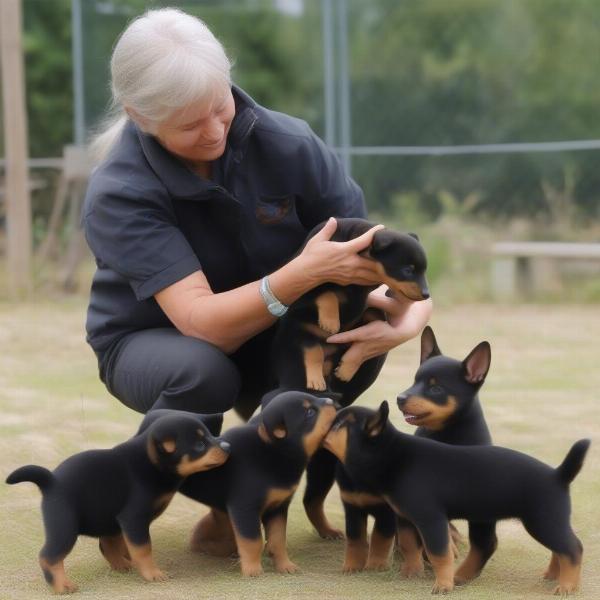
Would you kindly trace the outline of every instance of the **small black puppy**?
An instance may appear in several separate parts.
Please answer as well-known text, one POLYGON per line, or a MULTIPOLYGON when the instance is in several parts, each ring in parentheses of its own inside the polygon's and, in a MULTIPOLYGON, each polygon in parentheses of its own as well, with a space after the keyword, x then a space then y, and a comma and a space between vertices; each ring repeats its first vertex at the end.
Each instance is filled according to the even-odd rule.
MULTIPOLYGON (((349 382, 361 366, 345 355, 349 345, 328 344, 324 341, 329 335, 354 328, 372 320, 384 318, 381 311, 367 310, 367 297, 377 286, 348 285, 344 286, 327 282, 308 292, 291 305, 285 315, 280 319, 272 348, 272 353, 276 385, 279 389, 317 391, 330 390, 341 391, 334 381, 349 382)), ((401 294, 412 300, 422 300, 429 297, 425 273, 427 262, 425 252, 416 235, 401 233, 388 229, 381 229, 374 234, 371 246, 360 254, 375 262, 381 274, 381 284, 386 284, 392 294, 401 294)), ((343 242, 359 237, 375 225, 367 220, 355 218, 339 218, 332 241, 343 242)), ((300 252, 309 240, 321 230, 326 223, 321 223, 310 232, 300 252)))
POLYGON ((282 573, 292 573, 298 568, 289 559, 286 546, 286 528, 288 507, 308 461, 320 445, 336 415, 334 401, 328 398, 320 398, 305 392, 290 391, 275 395, 261 412, 247 424, 229 429, 221 437, 231 444, 230 458, 222 468, 189 477, 180 489, 181 493, 213 509, 197 525, 192 537, 192 549, 220 556, 226 556, 238 551, 240 557, 242 575, 255 576, 262 574, 261 557, 263 546, 261 520, 265 528, 268 551, 272 556, 276 570, 282 573))
MULTIPOLYGON (((421 335, 421 364, 415 376, 415 384, 397 396, 397 404, 407 423, 418 426, 415 435, 454 445, 492 445, 492 439, 477 395, 488 373, 491 360, 491 349, 489 343, 485 341, 478 344, 463 361, 443 356, 431 327, 427 326, 421 335)), ((455 583, 463 583, 477 576, 497 546, 495 522, 469 522, 469 534, 472 552, 455 575, 455 583)), ((403 574, 409 577, 423 572, 423 565, 421 541, 416 529, 407 520, 398 518, 398 539, 405 561, 402 568, 403 574)), ((459 537, 458 532, 451 526, 453 539, 459 537)))
MULTIPOLYGON (((351 344, 326 344, 326 338, 331 334, 356 328, 374 320, 386 320, 383 311, 367 306, 367 297, 378 286, 342 285, 326 283, 308 292, 290 306, 289 310, 279 321, 272 347, 273 388, 279 390, 305 390, 312 393, 322 391, 335 394, 341 406, 347 406, 374 381, 385 360, 385 355, 374 357, 359 366, 348 352, 351 344)), ((425 252, 416 235, 411 233, 401 233, 388 229, 381 229, 374 234, 372 244, 360 254, 374 261, 381 274, 381 283, 389 286, 388 295, 402 295, 414 300, 422 300, 430 297, 425 276, 427 262, 425 252)), ((308 518, 322 538, 343 538, 342 532, 331 526, 324 513, 324 501, 334 481, 335 459, 321 450, 308 465, 307 482, 303 501, 308 518)), ((343 242, 357 238, 376 224, 360 218, 339 218, 332 241, 343 242)), ((326 223, 321 223, 310 232, 300 252, 309 240, 321 230, 326 223)))
MULTIPOLYGON (((415 376, 415 384, 397 397, 398 405, 408 423, 418 426, 416 435, 451 444, 472 445, 491 445, 491 438, 477 394, 489 369, 491 354, 489 343, 483 342, 477 345, 462 362, 442 355, 431 327, 427 326, 422 332, 420 366, 415 376)), ((360 488, 338 463, 336 477, 344 507, 346 523, 346 553, 343 571, 348 572, 359 571, 365 568, 380 570, 388 568, 390 552, 396 532, 396 517, 383 498, 360 488), (374 526, 369 545, 367 541, 367 517, 374 516, 374 526)), ((406 519, 398 518, 398 541, 404 558, 401 573, 408 577, 421 574, 424 569, 421 540, 416 528, 406 519)), ((496 548, 495 523, 469 523, 470 536, 476 538, 479 547, 496 548)), ((484 567, 486 556, 472 556, 467 563, 471 568, 468 574, 464 568, 455 578, 471 579, 484 567)), ((460 535, 452 527, 453 538, 460 535)))
POLYGON ((568 594, 576 590, 579 584, 583 546, 571 529, 569 485, 581 469, 590 441, 582 440, 575 443, 559 467, 555 469, 523 453, 495 446, 454 446, 398 432, 388 420, 389 405, 384 400, 378 411, 356 406, 341 409, 323 443, 343 464, 353 481, 377 496, 382 495, 397 515, 409 519, 418 529, 436 576, 432 593, 446 593, 454 587, 454 559, 449 537, 448 520, 458 518, 478 522, 487 522, 510 518, 519 518, 531 536, 553 552, 545 578, 558 579, 557 594, 568 594))
POLYGON ((151 522, 165 510, 175 492, 188 475, 220 466, 227 460, 230 448, 228 443, 213 437, 198 415, 165 410, 171 414, 155 419, 146 431, 111 449, 85 451, 68 458, 53 471, 34 465, 21 467, 8 476, 6 483, 11 484, 27 481, 37 484, 42 492, 42 510, 47 540, 39 555, 39 561, 46 580, 56 593, 70 593, 78 588, 66 577, 63 560, 72 549, 79 535, 100 537, 100 550, 113 569, 126 570, 133 564, 147 581, 161 581, 167 577, 156 565, 152 556, 149 528, 151 522))

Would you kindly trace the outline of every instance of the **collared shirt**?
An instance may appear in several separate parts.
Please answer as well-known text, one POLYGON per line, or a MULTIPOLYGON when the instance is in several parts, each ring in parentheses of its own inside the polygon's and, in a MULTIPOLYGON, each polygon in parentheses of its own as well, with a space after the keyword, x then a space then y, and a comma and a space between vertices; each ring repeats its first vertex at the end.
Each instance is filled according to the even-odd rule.
POLYGON ((173 326, 154 298, 154 294, 198 270, 202 270, 215 294, 238 287, 274 271, 290 260, 314 226, 331 216, 348 217, 366 217, 363 192, 345 173, 336 155, 315 135, 304 121, 261 107, 240 89, 233 86, 236 114, 231 125, 224 154, 213 164, 212 180, 202 178, 164 148, 154 137, 143 132, 130 120, 106 160, 92 173, 84 203, 83 222, 87 241, 95 257, 97 269, 93 279, 86 323, 87 338, 99 358, 101 369, 107 351, 126 334, 137 330, 173 326))

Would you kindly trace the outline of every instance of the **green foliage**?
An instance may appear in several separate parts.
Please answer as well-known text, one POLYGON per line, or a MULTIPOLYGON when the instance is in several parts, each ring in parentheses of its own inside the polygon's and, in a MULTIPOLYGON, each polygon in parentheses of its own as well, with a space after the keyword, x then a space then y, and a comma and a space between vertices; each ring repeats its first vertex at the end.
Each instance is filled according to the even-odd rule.
MULTIPOLYGON (((352 112, 352 144, 357 145, 456 145, 600 138, 600 127, 596 115, 600 89, 595 57, 600 54, 600 4, 595 0, 411 0, 347 0, 352 112)), ((388 213, 401 210, 397 198, 413 197, 423 219, 432 221, 448 209, 443 200, 452 198, 457 212, 489 217, 556 218, 557 206, 562 220, 572 228, 585 219, 600 219, 600 172, 596 167, 598 151, 583 152, 441 156, 361 156, 352 158, 352 174, 364 188, 370 209, 388 213)), ((183 0, 177 6, 204 19, 221 40, 235 63, 234 79, 262 104, 306 119, 319 134, 324 134, 322 4, 319 0, 304 0, 302 15, 280 11, 272 0, 183 0)), ((59 155, 62 145, 72 140, 70 0, 24 0, 25 14, 28 103, 32 155, 59 155)), ((108 66, 113 43, 128 21, 148 8, 172 4, 168 1, 124 0, 82 0, 86 123, 94 125, 109 103, 108 66)))
POLYGON ((62 156, 62 146, 72 141, 73 135, 72 71, 71 60, 71 0, 24 0, 23 5, 25 68, 30 153, 32 157, 62 156))

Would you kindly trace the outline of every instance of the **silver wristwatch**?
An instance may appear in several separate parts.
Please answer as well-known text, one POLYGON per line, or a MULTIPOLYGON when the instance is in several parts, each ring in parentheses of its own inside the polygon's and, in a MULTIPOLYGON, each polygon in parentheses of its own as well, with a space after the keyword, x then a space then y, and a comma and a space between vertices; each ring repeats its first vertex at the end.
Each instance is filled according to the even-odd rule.
POLYGON ((269 312, 276 317, 281 317, 288 311, 288 306, 280 302, 272 292, 268 280, 268 276, 264 276, 260 282, 260 294, 264 301, 269 312))

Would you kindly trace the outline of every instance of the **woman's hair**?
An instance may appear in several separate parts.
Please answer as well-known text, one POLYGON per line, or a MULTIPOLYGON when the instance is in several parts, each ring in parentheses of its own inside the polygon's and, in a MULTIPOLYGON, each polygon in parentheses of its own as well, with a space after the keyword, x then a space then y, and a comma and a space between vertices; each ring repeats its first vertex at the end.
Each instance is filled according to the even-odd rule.
POLYGON ((146 124, 145 129, 151 133, 156 125, 168 118, 175 111, 197 101, 211 100, 214 94, 231 84, 230 74, 231 64, 221 44, 201 20, 178 9, 165 8, 149 11, 132 21, 119 38, 114 48, 111 61, 112 106, 108 117, 101 126, 90 145, 92 155, 98 161, 103 160, 120 136, 128 118, 125 107, 135 112, 146 124))

